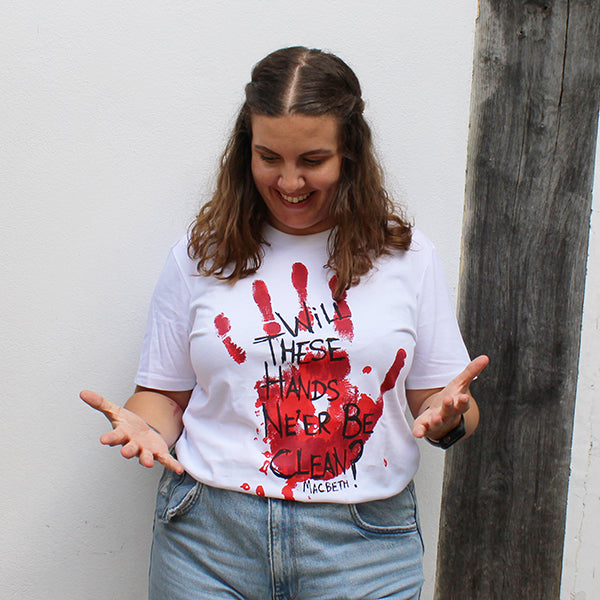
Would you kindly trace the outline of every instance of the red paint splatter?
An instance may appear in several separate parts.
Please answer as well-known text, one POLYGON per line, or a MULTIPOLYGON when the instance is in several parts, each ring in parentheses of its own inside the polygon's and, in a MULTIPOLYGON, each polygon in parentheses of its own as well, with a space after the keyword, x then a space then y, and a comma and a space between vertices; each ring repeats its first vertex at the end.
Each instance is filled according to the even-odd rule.
POLYGON ((256 280, 253 284, 253 297, 263 317, 263 329, 267 335, 277 335, 281 330, 280 324, 275 321, 273 311, 271 304, 271 298, 265 282, 261 280, 256 280))
POLYGON ((245 362, 246 358, 246 354, 244 350, 235 344, 227 334, 228 334, 231 328, 229 319, 222 313, 215 317, 214 322, 218 334, 225 346, 230 356, 239 364, 245 362))
POLYGON ((388 371, 381 385, 380 390, 381 396, 394 387, 398 378, 400 371, 404 365, 406 357, 406 352, 402 349, 398 349, 394 362, 388 371))
POLYGON ((256 495, 259 496, 264 497, 265 495, 265 493, 263 487, 259 485, 256 489, 256 495))
POLYGON ((372 369, 370 366, 365 366, 362 371, 364 374, 368 374, 371 373, 372 369))
POLYGON ((388 462, 384 457, 384 466, 386 467, 388 466, 388 462))
MULTIPOLYGON (((336 316, 333 323, 336 331, 342 338, 352 341, 354 333, 352 320, 351 319, 352 313, 346 300, 347 294, 345 291, 342 299, 335 303, 336 311, 336 316)), ((329 280, 329 287, 333 295, 337 282, 337 276, 335 275, 329 280)))
POLYGON ((247 483, 243 483, 240 487, 246 491, 250 490, 250 485, 247 483))

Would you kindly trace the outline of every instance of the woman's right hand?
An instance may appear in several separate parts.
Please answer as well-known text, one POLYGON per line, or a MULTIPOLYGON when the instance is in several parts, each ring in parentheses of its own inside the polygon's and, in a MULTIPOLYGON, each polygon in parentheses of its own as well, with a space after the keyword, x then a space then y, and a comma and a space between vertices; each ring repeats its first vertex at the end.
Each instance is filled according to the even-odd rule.
POLYGON ((147 424, 139 415, 127 409, 114 404, 95 392, 85 390, 80 393, 81 399, 93 408, 103 413, 111 423, 113 430, 104 434, 99 438, 102 444, 113 446, 122 445, 121 452, 122 456, 128 459, 138 457, 140 464, 148 468, 153 467, 155 460, 179 474, 183 473, 183 466, 170 454, 168 446, 164 438, 147 424))

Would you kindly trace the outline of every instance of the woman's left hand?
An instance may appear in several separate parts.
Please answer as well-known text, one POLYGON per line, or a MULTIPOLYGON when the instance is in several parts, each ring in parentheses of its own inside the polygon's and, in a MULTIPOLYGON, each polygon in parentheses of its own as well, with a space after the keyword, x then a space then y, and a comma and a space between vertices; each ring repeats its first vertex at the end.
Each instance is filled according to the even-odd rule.
POLYGON ((415 420, 413 426, 413 435, 418 438, 427 437, 433 440, 438 440, 458 426, 462 415, 465 415, 467 436, 475 429, 478 423, 478 410, 472 419, 467 419, 466 414, 472 407, 476 409, 476 405, 469 391, 469 387, 473 380, 482 372, 489 362, 489 357, 482 355, 473 360, 467 367, 444 388, 434 392, 424 400, 419 410, 419 415, 415 420))

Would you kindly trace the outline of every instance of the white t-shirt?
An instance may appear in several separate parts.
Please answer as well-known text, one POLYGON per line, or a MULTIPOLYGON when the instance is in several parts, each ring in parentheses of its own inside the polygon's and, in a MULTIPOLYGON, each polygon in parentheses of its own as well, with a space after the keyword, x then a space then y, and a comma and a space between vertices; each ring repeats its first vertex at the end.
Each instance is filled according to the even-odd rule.
POLYGON ((174 391, 194 389, 183 418, 184 430, 176 446, 177 458, 192 476, 208 485, 271 497, 310 501, 350 503, 386 498, 402 490, 413 477, 419 464, 419 450, 408 421, 405 390, 443 387, 470 361, 457 325, 454 309, 436 249, 422 233, 414 229, 411 249, 378 257, 375 267, 337 303, 332 300, 332 272, 326 268, 328 232, 306 235, 290 235, 267 226, 264 261, 258 272, 233 284, 197 274, 196 263, 187 256, 187 237, 174 244, 153 295, 136 384, 150 388, 174 391))

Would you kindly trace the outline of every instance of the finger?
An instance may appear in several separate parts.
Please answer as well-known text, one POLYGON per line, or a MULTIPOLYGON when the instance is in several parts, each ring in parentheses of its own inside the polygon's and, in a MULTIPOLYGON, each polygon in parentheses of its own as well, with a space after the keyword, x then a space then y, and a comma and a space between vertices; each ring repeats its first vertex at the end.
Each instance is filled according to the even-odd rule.
POLYGON ((440 410, 443 412, 452 410, 454 406, 454 398, 452 395, 448 394, 447 396, 443 398, 442 403, 440 410))
POLYGON ((424 437, 425 433, 426 433, 427 429, 424 424, 415 421, 413 425, 413 435, 418 438, 424 437))
POLYGON ((142 449, 139 455, 139 463, 143 466, 151 469, 154 465, 154 461, 152 452, 142 449))
POLYGON ((469 363, 462 373, 461 373, 451 381, 447 388, 462 390, 468 387, 476 377, 478 377, 488 364, 490 359, 485 354, 477 357, 469 363))
POLYGON ((443 420, 465 413, 469 409, 470 403, 470 398, 468 394, 459 394, 455 396, 448 395, 444 398, 440 410, 443 420))
POLYGON ((121 450, 122 456, 128 459, 132 458, 136 456, 140 453, 140 448, 136 441, 132 440, 125 444, 121 450))
POLYGON ((117 428, 109 432, 104 433, 100 438, 100 442, 105 445, 111 446, 122 445, 126 444, 130 440, 129 436, 124 433, 121 428, 117 428))
POLYGON ((441 421, 441 417, 439 415, 435 415, 432 411, 428 410, 428 411, 417 418, 413 424, 413 435, 418 438, 423 437, 434 427, 441 421))
POLYGON ((175 459, 170 454, 166 453, 161 453, 156 455, 156 460, 165 467, 172 470, 178 474, 182 474, 184 470, 183 466, 175 459))
POLYGON ((120 407, 109 401, 99 394, 95 392, 87 390, 80 391, 80 398, 91 407, 103 413, 111 421, 115 420, 117 414, 120 407))
POLYGON ((447 428, 448 423, 453 422, 458 419, 459 415, 463 414, 469 409, 470 403, 470 397, 466 394, 461 394, 454 396, 447 394, 442 400, 440 405, 436 408, 431 407, 418 417, 413 424, 413 435, 418 439, 447 428))
POLYGON ((421 438, 425 437, 431 431, 431 427, 429 425, 425 424, 418 424, 413 426, 413 433, 414 437, 421 438))

